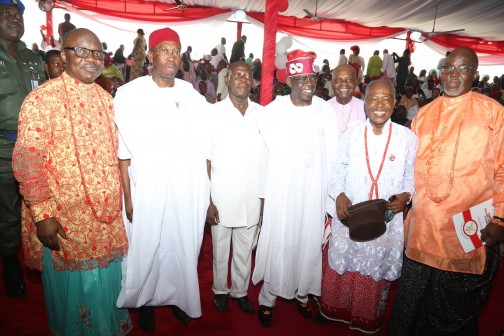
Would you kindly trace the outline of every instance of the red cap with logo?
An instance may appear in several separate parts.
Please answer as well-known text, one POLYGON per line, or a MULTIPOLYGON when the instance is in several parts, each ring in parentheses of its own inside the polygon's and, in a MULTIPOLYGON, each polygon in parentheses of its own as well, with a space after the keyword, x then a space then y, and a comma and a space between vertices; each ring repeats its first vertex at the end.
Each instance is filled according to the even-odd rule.
POLYGON ((313 66, 314 61, 317 56, 315 52, 311 51, 306 52, 299 49, 295 49, 297 50, 290 51, 287 55, 286 71, 287 77, 304 75, 308 75, 315 74, 316 72, 313 66))

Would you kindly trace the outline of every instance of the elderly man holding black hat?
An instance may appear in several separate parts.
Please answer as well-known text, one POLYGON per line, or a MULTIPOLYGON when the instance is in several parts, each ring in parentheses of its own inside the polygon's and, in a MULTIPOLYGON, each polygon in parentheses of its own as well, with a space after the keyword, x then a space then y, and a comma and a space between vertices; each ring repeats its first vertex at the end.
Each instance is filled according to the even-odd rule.
POLYGON ((27 94, 45 80, 43 62, 39 56, 26 47, 25 43, 20 40, 24 33, 24 26, 23 15, 25 7, 21 1, 13 0, 0 0, 0 138, 0 254, 2 258, 3 270, 3 280, 7 295, 11 297, 18 297, 26 294, 26 288, 23 280, 22 269, 18 258, 17 252, 21 237, 20 220, 21 220, 19 187, 13 176, 12 165, 12 154, 17 136, 19 111, 22 103, 27 94))
POLYGON ((120 134, 119 161, 123 181, 124 199, 124 210, 130 247, 123 264, 122 290, 117 302, 120 307, 139 307, 139 324, 144 331, 153 331, 155 327, 153 306, 171 306, 176 317, 184 322, 201 316, 197 267, 207 209, 210 201, 209 184, 206 165, 206 156, 209 150, 209 141, 205 136, 205 113, 209 106, 201 95, 188 82, 175 78, 181 63, 181 45, 178 33, 168 28, 153 31, 149 37, 148 59, 153 63, 152 76, 145 76, 120 87, 115 97, 116 123, 120 134))
POLYGON ((350 328, 359 330, 365 333, 374 333, 379 331, 382 325, 391 281, 395 280, 400 276, 404 243, 403 210, 415 191, 413 183, 413 170, 418 141, 415 135, 407 128, 389 121, 395 106, 395 88, 389 80, 383 79, 372 82, 367 88, 364 104, 367 120, 351 128, 343 134, 338 149, 337 163, 331 172, 330 187, 330 194, 337 202, 331 228, 332 234, 328 246, 324 251, 322 293, 320 302, 320 314, 315 321, 322 322, 325 318, 348 323, 350 328), (385 216, 388 207, 389 213, 385 216))
POLYGON ((334 113, 330 105, 314 95, 317 79, 313 64, 316 54, 299 50, 289 52, 286 67, 288 77, 287 83, 291 88, 291 94, 287 96, 279 96, 269 105, 259 122, 259 127, 269 151, 265 191, 261 198, 265 198, 262 229, 257 248, 253 283, 264 281, 259 297, 259 318, 262 326, 271 326, 272 314, 277 296, 289 299, 294 299, 298 310, 304 318, 310 318, 312 313, 308 300, 308 294, 320 295, 322 264, 321 250, 328 183, 328 171, 334 159, 339 134, 334 113))

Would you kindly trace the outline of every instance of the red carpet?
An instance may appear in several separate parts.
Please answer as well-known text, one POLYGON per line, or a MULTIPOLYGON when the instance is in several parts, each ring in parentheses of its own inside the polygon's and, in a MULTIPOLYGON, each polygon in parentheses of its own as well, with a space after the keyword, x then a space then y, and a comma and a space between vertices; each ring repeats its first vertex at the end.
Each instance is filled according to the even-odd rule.
MULTIPOLYGON (((218 313, 212 303, 213 298, 212 285, 212 253, 210 232, 206 229, 200 258, 199 271, 203 316, 185 325, 174 318, 170 309, 165 307, 156 309, 156 328, 155 335, 179 335, 184 336, 217 335, 221 336, 230 335, 250 336, 287 335, 291 336, 300 335, 337 335, 341 336, 362 334, 349 330, 347 326, 341 323, 329 323, 322 325, 317 325, 311 320, 305 320, 300 316, 292 302, 278 299, 274 314, 273 326, 267 330, 261 327, 256 315, 249 315, 241 311, 235 302, 229 300, 226 313, 218 313)), ((26 275, 27 287, 29 292, 26 298, 15 300, 0 296, 0 336, 49 335, 45 313, 45 309, 40 276, 37 271, 27 270, 26 275)), ((504 260, 501 260, 501 267, 488 303, 480 314, 480 336, 502 336, 504 331, 504 320, 502 313, 504 306, 504 260)), ((131 310, 131 317, 135 327, 129 335, 145 335, 136 323, 137 315, 135 310, 131 310)), ((257 307, 257 299, 260 286, 255 287, 251 285, 249 296, 253 304, 257 307)), ((388 320, 395 293, 396 283, 392 287, 387 310, 386 320, 388 320)), ((312 307, 316 309, 316 304, 311 300, 312 307)))

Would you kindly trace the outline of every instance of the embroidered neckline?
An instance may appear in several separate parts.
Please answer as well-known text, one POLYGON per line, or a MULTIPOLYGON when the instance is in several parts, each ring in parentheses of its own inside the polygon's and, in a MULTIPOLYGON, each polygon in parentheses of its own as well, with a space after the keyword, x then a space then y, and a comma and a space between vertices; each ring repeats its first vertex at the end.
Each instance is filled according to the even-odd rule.
MULTIPOLYGON (((460 118, 460 121, 457 132, 457 136, 455 142, 452 161, 449 174, 449 179, 446 193, 442 196, 434 196, 430 193, 427 182, 425 185, 425 190, 426 194, 431 200, 435 201, 440 202, 448 198, 450 195, 454 177, 454 173, 458 149, 462 126, 465 118, 466 110, 465 108, 460 118)), ((436 149, 433 141, 436 129, 439 129, 439 124, 442 111, 439 109, 437 117, 437 127, 431 130, 431 134, 429 144, 430 144, 425 165, 425 175, 428 179, 429 173, 429 166, 432 166, 432 161, 430 161, 431 156, 432 152, 436 149)), ((459 96, 454 98, 450 98, 443 102, 449 105, 460 102, 459 96)))

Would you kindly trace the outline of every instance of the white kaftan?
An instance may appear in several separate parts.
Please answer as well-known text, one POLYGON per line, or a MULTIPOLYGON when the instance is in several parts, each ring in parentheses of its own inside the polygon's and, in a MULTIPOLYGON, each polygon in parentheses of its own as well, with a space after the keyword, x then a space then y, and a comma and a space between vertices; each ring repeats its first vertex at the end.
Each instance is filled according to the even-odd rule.
POLYGON ((329 104, 314 95, 311 105, 303 107, 293 106, 289 96, 278 96, 275 100, 264 109, 263 117, 259 121, 259 127, 269 151, 266 179, 265 204, 263 222, 256 253, 256 262, 252 280, 255 285, 262 280, 268 283, 271 294, 289 299, 309 294, 320 295, 321 287, 322 263, 321 247, 328 186, 328 170, 335 156, 338 137, 337 121, 329 104))
POLYGON ((207 159, 211 161, 211 190, 212 200, 219 212, 220 225, 227 227, 250 227, 255 225, 259 222, 260 208, 260 200, 258 196, 260 189, 260 160, 265 147, 258 128, 257 121, 258 116, 263 107, 249 100, 246 113, 242 116, 229 97, 214 105, 209 113, 211 134, 210 151, 207 159))
POLYGON ((176 79, 173 88, 161 88, 147 75, 120 87, 115 98, 116 123, 120 134, 119 159, 131 159, 129 170, 133 208, 133 222, 125 220, 129 243, 129 250, 123 261, 122 289, 118 299, 118 307, 176 305, 193 318, 201 316, 201 308, 198 283, 197 266, 209 200, 209 181, 206 169, 206 154, 208 150, 208 140, 204 131, 206 110, 209 106, 188 82, 176 79))
MULTIPOLYGON (((367 242, 356 242, 349 239, 349 229, 339 221, 337 217, 333 217, 331 230, 332 234, 329 244, 329 265, 342 276, 345 272, 358 272, 365 276, 370 276, 376 281, 383 279, 391 281, 398 278, 401 272, 404 239, 403 222, 403 215, 400 211, 387 225, 386 231, 380 238, 367 242)), ((382 134, 378 136, 374 134, 372 126, 369 120, 350 129, 342 135, 338 149, 338 156, 337 163, 330 173, 330 194, 335 198, 343 191, 353 204, 368 201, 372 181, 369 175, 366 160, 364 136, 364 131, 367 126, 367 140, 370 166, 374 178, 376 178, 383 156, 389 134, 390 120, 384 125, 382 134)), ((409 192, 412 196, 415 192, 413 181, 414 164, 418 143, 416 136, 407 128, 392 122, 392 134, 382 170, 378 180, 378 197, 387 200, 390 196, 404 192, 409 192)))

